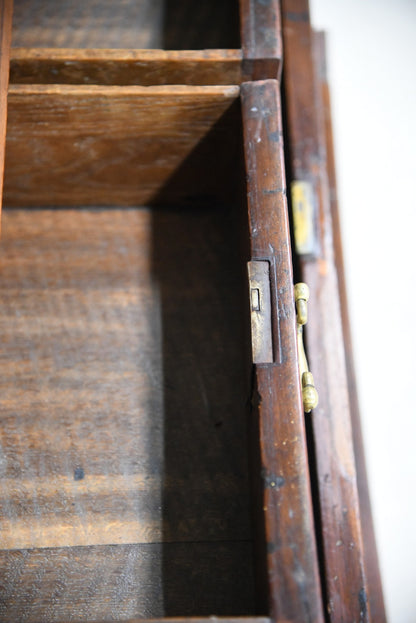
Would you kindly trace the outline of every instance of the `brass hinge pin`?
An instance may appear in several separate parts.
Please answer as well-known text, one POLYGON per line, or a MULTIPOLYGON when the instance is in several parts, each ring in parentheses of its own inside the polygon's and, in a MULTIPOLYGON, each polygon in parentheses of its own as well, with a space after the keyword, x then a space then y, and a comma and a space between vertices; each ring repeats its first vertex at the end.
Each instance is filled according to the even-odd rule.
POLYGON ((301 383, 303 404, 306 413, 310 413, 312 409, 316 408, 318 404, 318 393, 314 385, 314 381, 313 376, 309 369, 303 341, 303 327, 307 321, 307 303, 309 299, 309 289, 306 283, 297 283, 294 287, 295 300, 297 315, 297 339, 300 379, 301 383))

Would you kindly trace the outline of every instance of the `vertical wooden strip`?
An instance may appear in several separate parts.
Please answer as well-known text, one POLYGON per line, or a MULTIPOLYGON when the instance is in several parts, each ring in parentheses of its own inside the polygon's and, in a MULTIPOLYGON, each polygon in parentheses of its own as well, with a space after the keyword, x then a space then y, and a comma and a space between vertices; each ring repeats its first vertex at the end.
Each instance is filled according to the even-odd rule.
POLYGON ((1 0, 0 5, 0 211, 3 186, 6 128, 7 118, 7 96, 9 76, 9 60, 11 40, 12 12, 13 10, 13 0, 1 0))
POLYGON ((310 285, 309 318, 306 340, 310 364, 320 396, 319 406, 312 414, 312 426, 315 450, 322 538, 323 571, 328 614, 331 621, 380 621, 371 609, 370 587, 366 571, 363 529, 360 510, 348 381, 337 264, 326 164, 325 132, 320 90, 314 61, 313 34, 310 26, 307 0, 283 0, 283 28, 285 59, 284 83, 286 100, 290 154, 291 180, 307 182, 313 190, 317 213, 319 240, 316 255, 299 257, 302 279, 310 285))
POLYGON ((338 287, 341 310, 342 328, 346 359, 346 371, 347 375, 354 450, 357 473, 357 481, 361 515, 363 520, 362 525, 365 565, 369 590, 368 598, 372 615, 375 621, 382 623, 386 618, 374 529, 366 468, 355 373, 350 323, 349 319, 347 291, 346 287, 340 221, 337 197, 337 189, 331 115, 331 102, 326 67, 326 46, 325 35, 322 31, 314 35, 325 128, 326 161, 328 177, 330 205, 334 245, 334 254, 338 280, 338 287))
POLYGON ((270 613, 274 621, 323 621, 320 588, 310 492, 303 412, 301 403, 296 345, 296 324, 293 294, 290 240, 286 200, 279 86, 276 79, 242 84, 242 101, 246 167, 248 179, 248 204, 252 260, 266 260, 270 264, 274 351, 274 363, 257 365, 255 370, 257 389, 253 398, 259 408, 253 416, 259 418, 262 505, 264 514, 270 613))
POLYGON ((241 43, 243 52, 243 70, 246 80, 258 80, 270 78, 276 79, 280 77, 282 53, 280 5, 279 0, 240 0, 241 43))

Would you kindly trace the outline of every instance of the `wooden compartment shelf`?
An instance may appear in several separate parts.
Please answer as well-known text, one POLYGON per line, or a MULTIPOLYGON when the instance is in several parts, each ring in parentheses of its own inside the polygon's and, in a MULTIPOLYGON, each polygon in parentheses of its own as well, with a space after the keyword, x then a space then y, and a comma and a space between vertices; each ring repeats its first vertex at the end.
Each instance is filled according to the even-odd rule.
POLYGON ((0 330, 3 337, 1 386, 3 442, 2 499, 2 596, 0 620, 24 617, 30 621, 96 620, 173 615, 238 615, 255 613, 253 546, 247 449, 247 424, 250 384, 247 320, 241 312, 246 294, 245 266, 241 259, 240 239, 245 241, 240 212, 235 205, 212 200, 209 205, 99 210, 75 209, 4 210, 1 255, 1 297, 0 330))

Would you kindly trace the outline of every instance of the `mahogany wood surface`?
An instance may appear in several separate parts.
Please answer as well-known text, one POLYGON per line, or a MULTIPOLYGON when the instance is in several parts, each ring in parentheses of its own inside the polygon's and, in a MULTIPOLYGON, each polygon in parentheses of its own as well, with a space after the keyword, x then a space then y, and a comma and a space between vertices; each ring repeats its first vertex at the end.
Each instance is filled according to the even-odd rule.
MULTIPOLYGON (((149 619, 143 618, 138 618, 123 620, 123 623, 271 623, 271 619, 269 617, 257 616, 235 616, 219 617, 215 615, 212 615, 208 617, 175 617, 153 618, 149 619)), ((107 618, 105 621, 101 620, 92 622, 90 623, 114 623, 107 618)), ((69 620, 60 622, 63 623, 69 623, 69 620)), ((283 620, 279 623, 285 623, 283 620)))
POLYGON ((15 14, 13 24, 13 46, 20 47, 106 48, 157 49, 187 50, 210 48, 240 48, 238 10, 238 1, 208 0, 123 0, 116 3, 112 0, 48 0, 15 0, 15 14))
POLYGON ((253 427, 259 430, 262 503, 264 515, 270 614, 275 621, 323 621, 323 617, 307 459, 305 430, 299 383, 299 373, 296 344, 296 325, 289 229, 287 212, 279 85, 276 79, 242 84, 241 88, 248 191, 248 203, 252 260, 266 260, 270 263, 272 308, 273 316, 274 364, 257 364, 255 369, 256 385, 252 400, 255 407, 253 427))
POLYGON ((116 619, 170 615, 238 615, 254 613, 252 542, 247 456, 247 429, 249 382, 245 321, 240 306, 247 293, 238 239, 238 216, 223 204, 204 208, 105 210, 6 210, 0 256, 1 406, 1 481, 2 551, 0 555, 0 621, 42 621, 116 619))
POLYGON ((276 79, 280 76, 282 57, 281 22, 279 0, 239 0, 240 12, 241 43, 244 59, 244 74, 246 80, 276 79))
POLYGON ((174 617, 166 617, 162 619, 137 619, 126 621, 125 623, 174 623, 248 623, 270 623, 270 618, 262 616, 250 616, 228 617, 220 617, 213 615, 209 617, 186 617, 186 619, 174 617))
POLYGON ((153 201, 189 201, 196 194, 212 195, 216 187, 226 184, 230 164, 241 141, 239 127, 238 86, 181 86, 127 87, 84 85, 11 85, 9 93, 9 112, 5 171, 4 204, 12 206, 140 205, 153 201), (187 173, 181 183, 179 171, 188 167, 193 168, 193 174, 187 173), (215 175, 204 174, 215 169, 215 175))
MULTIPOLYGON (((185 618, 171 617, 147 619, 130 619, 123 623, 270 623, 270 618, 261 616, 220 617, 213 615, 209 617, 187 617, 185 618)), ((102 622, 93 622, 96 623, 104 623, 102 622)))
MULTIPOLYGON (((4 168, 5 150, 5 142, 7 118, 7 97, 9 78, 9 59, 11 40, 13 0, 2 0, 0 3, 0 217, 1 213, 4 168)), ((1 230, 1 222, 0 224, 0 232, 1 230)))
POLYGON ((163 50, 123 50, 32 48, 12 48, 10 63, 10 82, 18 84, 89 84, 112 85, 138 85, 143 86, 180 84, 185 85, 222 85, 239 84, 242 80, 242 50, 167 51, 163 50))
POLYGON ((309 317, 306 338, 310 366, 319 392, 320 403, 311 416, 319 497, 319 530, 322 536, 323 575, 328 615, 330 621, 379 621, 371 609, 369 580, 367 575, 362 520, 358 489, 345 350, 338 277, 326 161, 325 130, 320 86, 314 61, 313 35, 310 27, 308 5, 305 0, 284 0, 282 4, 285 63, 285 94, 287 105, 288 135, 290 154, 291 179, 311 182, 318 210, 319 250, 315 257, 300 257, 301 278, 310 286, 309 317))
POLYGON ((357 471, 357 481, 362 521, 363 543, 369 591, 368 597, 372 614, 374 621, 382 623, 386 618, 372 514, 366 468, 355 373, 351 331, 348 310, 348 300, 345 275, 340 220, 337 197, 336 171, 335 167, 334 146, 332 133, 330 89, 328 82, 326 64, 326 47, 325 36, 324 32, 314 33, 314 43, 316 52, 317 66, 321 88, 321 100, 325 129, 326 165, 328 176, 330 203, 333 233, 334 254, 337 271, 344 344, 346 357, 346 367, 355 459, 357 471))
POLYGON ((168 617, 161 619, 130 619, 124 623, 270 623, 270 617, 223 617, 211 616, 200 618, 192 617, 180 618, 168 617))

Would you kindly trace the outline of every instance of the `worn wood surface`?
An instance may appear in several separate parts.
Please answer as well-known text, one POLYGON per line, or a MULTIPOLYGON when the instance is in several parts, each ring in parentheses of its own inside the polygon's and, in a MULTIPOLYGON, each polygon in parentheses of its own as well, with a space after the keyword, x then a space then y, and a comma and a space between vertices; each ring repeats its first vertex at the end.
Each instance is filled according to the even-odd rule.
POLYGON ((13 45, 19 47, 113 48, 155 48, 176 49, 239 48, 238 11, 238 0, 227 2, 220 0, 177 0, 173 2, 166 0, 122 0, 117 3, 117 11, 112 0, 89 0, 85 2, 73 0, 15 0, 15 13, 13 29, 13 45))
POLYGON ((345 277, 340 218, 338 206, 336 176, 331 116, 331 102, 326 67, 326 51, 325 34, 321 32, 314 34, 314 44, 316 49, 317 65, 321 90, 321 98, 325 129, 326 165, 328 176, 330 204, 333 234, 334 254, 338 280, 338 289, 340 301, 344 344, 346 357, 346 367, 355 459, 357 471, 357 481, 362 521, 363 543, 366 569, 369 592, 368 597, 373 620, 382 623, 386 618, 377 551, 367 477, 355 372, 351 333, 348 310, 348 300, 345 277))
MULTIPOLYGON (((130 619, 123 623, 271 623, 270 617, 258 616, 242 616, 234 617, 236 616, 219 617, 215 615, 212 615, 208 617, 188 617, 184 618, 174 617, 146 619, 130 619)), ((104 623, 102 622, 94 622, 97 623, 104 623)))
POLYGON ((127 621, 124 623, 270 623, 270 618, 262 616, 249 617, 245 616, 233 617, 229 616, 225 617, 218 617, 212 614, 209 618, 193 617, 186 617, 186 619, 182 618, 172 617, 160 619, 153 619, 149 620, 143 619, 136 619, 127 621))
POLYGON ((187 85, 222 85, 239 84, 242 79, 242 50, 167 51, 163 50, 104 50, 24 48, 13 48, 11 52, 10 67, 10 82, 17 84, 89 84, 112 85, 138 85, 143 86, 180 84, 187 85))
POLYGON ((0 592, 0 622, 18 621, 62 623, 66 621, 122 621, 134 617, 163 617, 166 612, 178 616, 208 616, 214 612, 224 615, 237 615, 252 611, 251 569, 248 563, 251 554, 250 544, 214 543, 198 543, 115 545, 65 548, 14 550, 0 553, 1 574, 2 580, 0 592))
POLYGON ((270 262, 274 352, 274 363, 257 365, 255 370, 256 386, 253 396, 253 428, 259 430, 262 503, 267 553, 267 566, 270 614, 273 619, 297 622, 304 621, 322 621, 323 617, 309 480, 304 421, 300 393, 296 341, 296 329, 289 229, 287 213, 279 85, 275 80, 243 84, 241 89, 246 161, 248 181, 248 203, 251 244, 251 260, 266 260, 270 262))
POLYGON ((5 154, 5 142, 7 118, 7 97, 9 78, 9 57, 11 41, 12 16, 13 6, 13 0, 2 0, 0 3, 0 217, 1 212, 3 185, 4 164, 5 154))
POLYGON ((213 190, 226 183, 236 150, 240 143, 238 99, 239 86, 184 86, 126 87, 82 85, 10 85, 4 197, 5 206, 141 205, 150 201, 192 201, 194 195, 213 195, 213 190), (213 168, 217 171, 215 177, 209 173, 213 168))
POLYGON ((118 210, 5 210, 0 262, 1 408, 1 543, 0 620, 48 621, 171 615, 250 614, 254 612, 251 521, 246 450, 249 385, 245 345, 245 324, 240 305, 246 291, 234 213, 223 206, 200 209, 118 210))
POLYGON ((280 4, 278 0, 239 0, 240 14, 241 45, 244 59, 243 64, 245 79, 249 80, 276 79, 280 77, 282 55, 280 4))
POLYGON ((299 257, 302 280, 310 286, 309 316, 306 340, 310 366, 319 392, 319 405, 311 415, 312 445, 315 451, 317 486, 319 501, 317 511, 321 536, 322 571, 328 615, 330 621, 376 621, 369 598, 369 585, 366 569, 362 521, 357 480, 350 402, 338 277, 326 161, 325 130, 320 88, 314 58, 313 34, 310 26, 307 0, 284 0, 282 4, 285 64, 285 96, 287 104, 288 136, 290 155, 291 180, 307 181, 312 184, 318 213, 318 229, 319 243, 316 257, 299 257))

